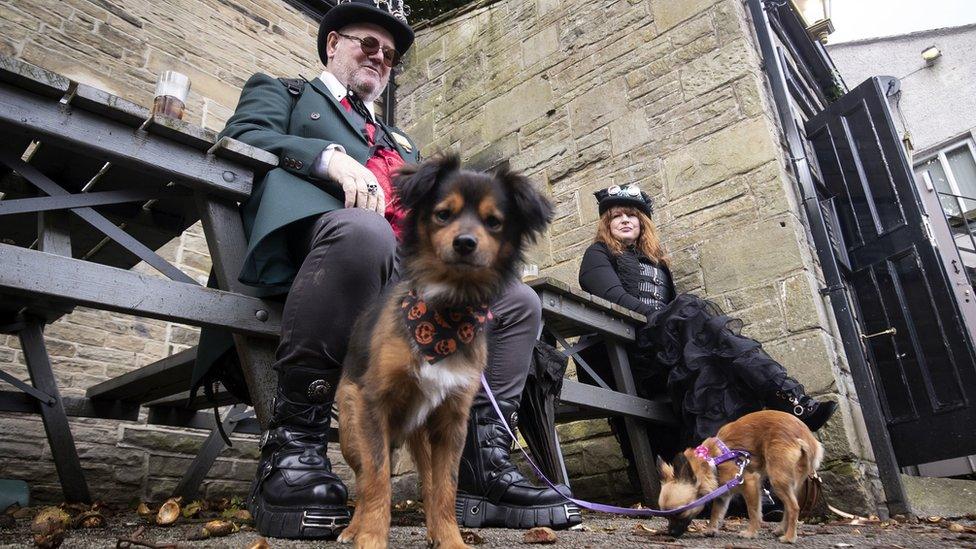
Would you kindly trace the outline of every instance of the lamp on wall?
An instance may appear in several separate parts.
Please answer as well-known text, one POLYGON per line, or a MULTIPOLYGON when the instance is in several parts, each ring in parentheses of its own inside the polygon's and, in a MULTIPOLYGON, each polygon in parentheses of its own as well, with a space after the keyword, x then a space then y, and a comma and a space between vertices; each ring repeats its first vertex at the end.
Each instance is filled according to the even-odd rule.
POLYGON ((806 28, 811 38, 826 44, 828 35, 835 30, 830 17, 831 11, 830 0, 794 0, 795 6, 801 14, 806 24, 806 28))
POLYGON ((928 66, 932 66, 942 55, 942 52, 935 46, 933 45, 928 47, 921 52, 921 56, 928 66))

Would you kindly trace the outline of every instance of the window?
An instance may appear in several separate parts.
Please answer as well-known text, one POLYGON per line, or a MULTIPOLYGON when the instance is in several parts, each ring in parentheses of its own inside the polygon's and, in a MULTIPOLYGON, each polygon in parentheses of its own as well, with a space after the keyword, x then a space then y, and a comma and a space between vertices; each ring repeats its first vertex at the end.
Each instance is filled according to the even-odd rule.
POLYGON ((972 139, 968 139, 955 143, 940 150, 933 156, 915 165, 915 175, 927 186, 934 187, 938 193, 944 210, 952 225, 962 222, 962 212, 966 213, 967 220, 972 221, 976 218, 976 159, 976 149, 972 139))

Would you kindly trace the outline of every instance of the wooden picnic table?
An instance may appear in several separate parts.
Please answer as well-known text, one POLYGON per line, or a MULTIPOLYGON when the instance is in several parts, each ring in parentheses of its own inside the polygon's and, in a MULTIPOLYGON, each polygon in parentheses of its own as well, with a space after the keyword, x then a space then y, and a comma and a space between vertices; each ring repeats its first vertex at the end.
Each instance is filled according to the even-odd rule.
MULTIPOLYGON (((151 116, 147 108, 24 62, 0 56, 0 331, 19 336, 30 377, 28 384, 3 371, 0 376, 19 391, 0 391, 0 410, 41 413, 66 500, 90 501, 65 414, 136 420, 141 403, 170 394, 154 378, 137 376, 129 392, 90 392, 87 398, 61 398, 43 340, 43 326, 60 318, 78 305, 199 326, 221 327, 233 331, 260 419, 265 421, 274 380, 270 365, 280 322, 280 305, 259 298, 236 280, 246 243, 236 203, 249 196, 255 177, 277 165, 276 156, 232 139, 216 140, 216 133, 175 119, 151 116), (207 288, 154 252, 198 221, 202 221, 219 289, 207 288), (128 270, 141 261, 158 271, 158 276, 128 270)), ((200 424, 202 418, 172 406, 164 406, 175 423, 200 424)), ((160 366, 179 361, 181 357, 169 357, 160 366)))

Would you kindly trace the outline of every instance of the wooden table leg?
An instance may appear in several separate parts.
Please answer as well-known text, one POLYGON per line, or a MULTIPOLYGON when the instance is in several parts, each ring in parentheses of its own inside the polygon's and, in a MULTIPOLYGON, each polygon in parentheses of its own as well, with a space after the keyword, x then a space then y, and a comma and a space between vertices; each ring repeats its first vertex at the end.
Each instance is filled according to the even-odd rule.
MULTIPOLYGON (((245 295, 255 295, 254 289, 238 281, 247 245, 237 206, 231 201, 197 193, 196 199, 219 287, 224 290, 245 295)), ((266 430, 270 421, 271 407, 277 380, 276 372, 272 369, 277 345, 274 340, 266 340, 234 334, 234 341, 259 423, 266 430)))
MULTIPOLYGON (((196 499, 201 484, 212 467, 217 457, 226 445, 218 430, 216 422, 213 429, 174 491, 173 496, 183 496, 185 503, 196 499)), ((233 432, 239 420, 243 418, 243 414, 249 406, 245 404, 236 404, 226 413, 221 421, 221 425, 228 436, 233 432)))
MULTIPOLYGON (((624 422, 630 439, 643 494, 645 498, 645 503, 656 506, 658 496, 660 489, 660 482, 656 468, 653 450, 647 437, 643 422, 625 415, 624 422)), ((607 337, 606 342, 610 364, 615 380, 617 390, 633 396, 637 395, 636 387, 631 370, 627 353, 625 347, 620 341, 613 338, 607 337)))
POLYGON ((31 380, 34 387, 52 397, 54 401, 49 404, 41 403, 39 407, 49 444, 66 501, 90 503, 91 499, 70 429, 61 396, 58 390, 43 339, 43 321, 30 319, 18 334, 31 380))

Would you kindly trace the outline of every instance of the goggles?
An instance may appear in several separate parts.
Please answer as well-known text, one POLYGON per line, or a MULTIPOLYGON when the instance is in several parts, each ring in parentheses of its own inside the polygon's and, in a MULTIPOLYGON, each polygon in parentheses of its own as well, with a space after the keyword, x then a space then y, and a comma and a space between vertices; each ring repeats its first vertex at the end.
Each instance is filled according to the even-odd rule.
POLYGON ((615 185, 608 188, 607 192, 609 196, 624 196, 636 198, 641 197, 641 190, 635 186, 625 185, 623 186, 615 185))

